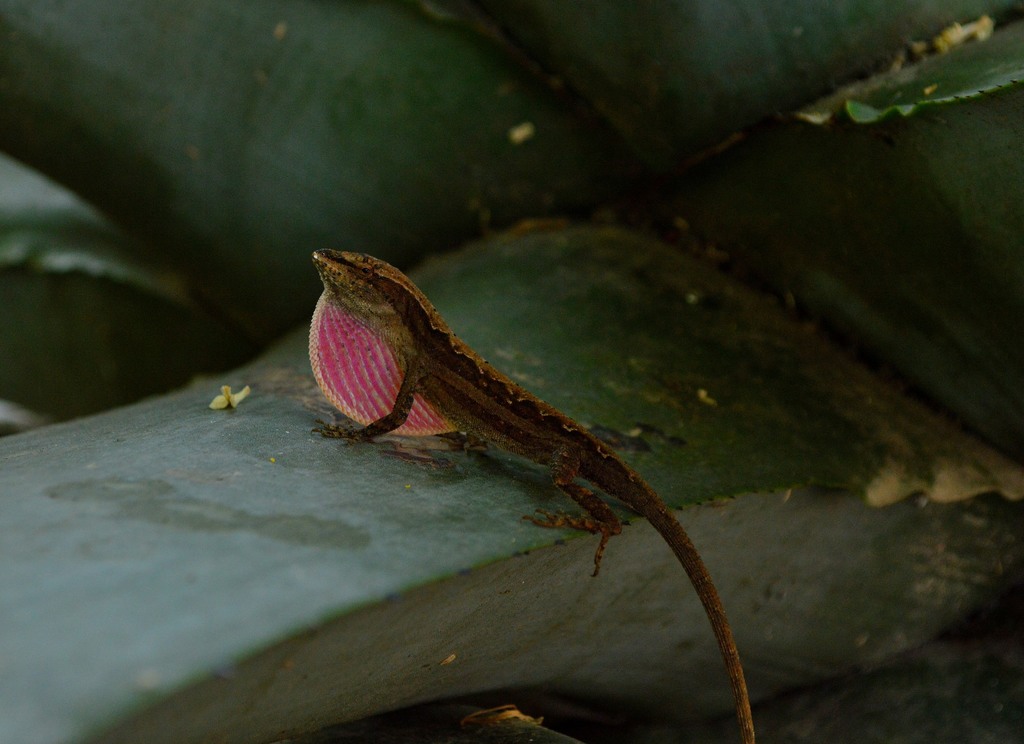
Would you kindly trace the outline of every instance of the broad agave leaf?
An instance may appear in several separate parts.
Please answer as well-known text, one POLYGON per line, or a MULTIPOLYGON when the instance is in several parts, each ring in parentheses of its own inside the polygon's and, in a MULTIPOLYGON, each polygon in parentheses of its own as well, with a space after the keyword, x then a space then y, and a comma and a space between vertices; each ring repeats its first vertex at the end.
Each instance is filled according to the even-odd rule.
POLYGON ((997 30, 987 42, 975 42, 854 86, 802 111, 797 119, 762 131, 685 176, 662 212, 665 217, 685 220, 695 232, 715 243, 737 266, 755 274, 855 340, 1004 451, 1024 459, 1024 348, 1019 340, 1024 301, 1024 144, 1020 128, 1024 105, 1024 22, 997 30))
POLYGON ((185 289, 183 280, 164 264, 139 260, 139 245, 61 187, 0 155, 0 314, 0 398, 52 419, 64 419, 101 410, 184 384, 197 372, 230 368, 255 354, 256 345, 218 317, 198 305, 185 289))
MULTIPOLYGON (((1019 588, 1008 595, 994 614, 925 646, 897 656, 880 666, 785 696, 758 709, 759 740, 810 744, 825 741, 835 744, 890 743, 923 744, 960 741, 1018 744, 1024 740, 1020 723, 1024 716, 1024 647, 1020 632, 1020 615, 1024 607, 1024 592, 1019 588)), ((686 733, 696 741, 727 742, 735 734, 719 722, 686 733)), ((628 743, 658 741, 652 730, 619 731, 617 740, 628 743)))
POLYGON ((954 21, 968 21, 984 14, 1013 14, 1015 1, 931 0, 892 2, 885 0, 838 0, 826 3, 808 0, 766 3, 761 0, 685 0, 669 3, 554 3, 543 0, 480 0, 510 40, 605 115, 651 167, 664 172, 676 168, 683 159, 763 119, 798 106, 834 88, 836 84, 863 76, 903 51, 911 40, 929 38, 954 21))
POLYGON ((303 317, 305 296, 317 286, 304 261, 312 248, 357 248, 400 263, 457 243, 495 223, 589 207, 625 188, 640 167, 615 133, 463 24, 401 0, 336 2, 201 0, 187 3, 105 0, 59 6, 30 0, 0 0, 0 147, 77 191, 189 276, 191 289, 257 339, 270 341, 303 317))
MULTIPOLYGON (((0 659, 0 740, 45 742, 250 742, 290 736, 421 702, 502 688, 510 700, 529 688, 652 717, 686 719, 726 713, 732 704, 716 647, 684 574, 657 535, 640 519, 611 543, 600 579, 588 577, 594 542, 539 529, 519 518, 535 509, 568 507, 543 471, 501 454, 445 449, 446 441, 397 439, 351 447, 309 433, 314 417, 331 415, 307 367, 305 328, 255 364, 159 399, 0 440, 3 479, 0 515, 0 659), (207 406, 222 384, 254 391, 234 409, 212 410, 207 406)), ((695 261, 641 236, 613 229, 501 235, 414 275, 462 337, 539 394, 612 439, 674 506, 704 555, 730 613, 755 697, 761 699, 920 644, 1024 574, 1023 506, 993 495, 953 504, 937 503, 986 491, 1021 496, 1021 471, 876 378, 776 307, 695 261)))

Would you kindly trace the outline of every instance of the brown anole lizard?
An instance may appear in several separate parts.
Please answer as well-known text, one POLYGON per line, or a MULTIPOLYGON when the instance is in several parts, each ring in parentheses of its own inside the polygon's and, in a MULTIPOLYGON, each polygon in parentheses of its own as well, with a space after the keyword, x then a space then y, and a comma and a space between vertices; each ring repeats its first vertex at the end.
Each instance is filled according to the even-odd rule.
POLYGON ((601 535, 594 557, 594 575, 598 575, 607 540, 621 532, 621 522, 603 499, 576 481, 581 478, 648 519, 671 548, 686 571, 710 621, 730 679, 743 742, 754 743, 754 731, 743 670, 726 615, 708 571, 687 534, 660 496, 606 444, 555 408, 530 393, 488 363, 455 336, 423 293, 400 271, 381 260, 361 254, 324 250, 313 253, 313 261, 325 285, 310 326, 310 361, 317 380, 326 397, 346 415, 365 426, 358 430, 317 421, 323 436, 365 441, 386 433, 421 435, 460 431, 549 467, 555 485, 582 507, 589 516, 557 514, 540 510, 525 519, 544 527, 570 527, 601 535))

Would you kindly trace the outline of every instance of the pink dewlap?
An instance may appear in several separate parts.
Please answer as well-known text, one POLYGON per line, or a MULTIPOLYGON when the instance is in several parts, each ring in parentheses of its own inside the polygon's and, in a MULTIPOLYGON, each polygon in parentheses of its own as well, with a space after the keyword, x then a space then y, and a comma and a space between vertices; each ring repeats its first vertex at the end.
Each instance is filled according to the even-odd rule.
MULTIPOLYGON (((320 298, 313 316, 310 334, 310 362, 319 385, 327 398, 347 416, 364 425, 381 418, 392 410, 401 384, 402 373, 390 348, 382 339, 348 313, 327 301, 325 292, 320 298)), ((419 394, 415 394, 413 404, 406 422, 393 431, 397 434, 419 436, 453 431, 453 427, 429 404, 419 394)))

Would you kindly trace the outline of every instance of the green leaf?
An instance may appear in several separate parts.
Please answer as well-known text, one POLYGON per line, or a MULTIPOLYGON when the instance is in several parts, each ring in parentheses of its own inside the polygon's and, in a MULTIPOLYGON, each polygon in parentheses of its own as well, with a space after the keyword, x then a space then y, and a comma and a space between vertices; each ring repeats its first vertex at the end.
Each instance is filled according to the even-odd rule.
POLYGON ((898 114, 902 116, 909 116, 917 107, 910 105, 895 105, 890 107, 883 112, 867 104, 853 100, 848 100, 845 105, 844 111, 852 121, 859 123, 868 123, 880 120, 891 114, 898 114))
MULTIPOLYGON (((730 256, 736 267, 752 273, 861 345, 869 354, 891 366, 933 400, 1009 454, 1024 458, 1024 347, 1019 342, 1020 319, 1024 317, 1024 210, 1024 146, 1019 123, 1024 115, 1024 86, 1000 84, 999 80, 1024 72, 1024 23, 997 30, 993 38, 926 61, 928 72, 914 73, 912 89, 929 81, 954 91, 991 89, 989 93, 916 107, 911 115, 862 124, 840 121, 827 128, 794 121, 763 130, 686 175, 661 211, 665 217, 680 218, 730 256), (967 70, 977 74, 972 83, 962 79, 967 70)), ((881 81, 872 81, 869 101, 878 112, 889 94, 881 81)), ((902 71, 891 78, 902 80, 910 73, 902 71)))
POLYGON ((56 419, 65 419, 122 404, 181 385, 197 372, 232 367, 255 352, 255 345, 220 320, 201 309, 184 291, 178 278, 164 267, 138 261, 138 245, 108 224, 98 214, 64 190, 7 159, 0 157, 0 307, 0 345, 4 360, 0 367, 0 397, 56 419))
MULTIPOLYGON (((1005 628, 992 627, 991 621, 970 626, 971 634, 958 633, 898 657, 881 667, 821 685, 765 704, 756 710, 759 741, 810 744, 825 741, 835 744, 930 744, 934 742, 987 742, 1009 744, 1024 743, 1024 650, 1019 633, 1024 597, 1018 588, 1000 612, 1005 628)), ((687 735, 700 742, 730 742, 736 739, 733 729, 721 724, 687 730, 687 735)), ((628 738, 620 733, 616 741, 659 742, 648 730, 628 738)))
POLYGON ((800 111, 798 116, 813 123, 825 123, 839 113, 860 124, 872 124, 895 115, 908 117, 925 107, 947 105, 963 105, 967 100, 1004 91, 1024 83, 1024 49, 1021 42, 1021 32, 1017 23, 983 41, 970 41, 944 54, 935 55, 884 74, 876 75, 843 88, 800 111))
MULTIPOLYGON (((445 440, 392 440, 349 446, 309 433, 315 417, 331 415, 309 372, 304 328, 256 364, 156 400, 0 440, 5 492, 0 518, 0 659, 0 739, 115 742, 259 741, 306 732, 422 702, 486 691, 538 688, 639 716, 680 719, 726 714, 732 701, 712 635, 684 574, 660 538, 639 518, 611 542, 600 578, 589 578, 595 541, 537 528, 520 518, 536 509, 568 507, 544 470, 503 454, 454 451, 445 440), (222 383, 254 390, 235 410, 211 411, 207 405, 222 383)), ((824 484, 859 490, 900 469, 916 478, 885 491, 891 496, 919 490, 952 498, 1003 487, 1011 496, 1020 472, 866 372, 774 306, 698 262, 638 235, 611 229, 583 228, 558 232, 499 236, 415 274, 460 335, 542 396, 608 435, 618 430, 623 453, 673 505, 707 502, 679 514, 710 567, 731 617, 755 697, 762 699, 921 643, 1024 574, 1024 524, 1020 505, 992 496, 954 505, 921 499, 875 510, 849 492, 811 487, 824 484), (950 474, 970 472, 977 480, 951 486, 950 474)))
POLYGON ((317 283, 307 264, 312 249, 334 247, 371 252, 400 263, 456 243, 490 225, 590 206, 626 188, 639 167, 617 137, 467 28, 398 0, 343 2, 201 0, 189 3, 101 1, 64 7, 59 14, 35 0, 0 0, 0 110, 0 147, 84 195, 190 277, 192 289, 259 339, 270 341, 301 318, 317 283))
POLYGON ((883 0, 842 0, 825 3, 814 0, 709 2, 701 0, 667 3, 554 3, 543 0, 481 0, 509 35, 552 74, 564 80, 603 113, 655 170, 672 171, 681 160, 765 118, 804 104, 841 82, 857 78, 903 50, 911 39, 931 36, 953 21, 974 18, 981 14, 1012 14, 1016 2, 977 2, 973 0, 925 0, 898 4, 883 0))
MULTIPOLYGON (((726 281, 705 266, 673 263, 649 241, 617 230, 581 229, 493 243, 489 252, 472 254, 459 262, 431 262, 418 273, 439 307, 467 305, 475 309, 455 326, 486 358, 500 360, 532 390, 578 419, 625 433, 636 426, 656 432, 643 435, 683 438, 688 444, 676 448, 675 480, 662 484, 664 493, 685 493, 694 500, 772 487, 815 484, 864 492, 873 503, 887 503, 915 491, 942 490, 945 479, 973 481, 975 472, 984 481, 989 453, 957 436, 955 428, 906 399, 824 344, 813 330, 801 330, 769 301, 726 281), (546 264, 540 245, 565 257, 562 263, 546 264), (590 410, 602 400, 606 418, 594 422, 590 410), (743 442, 744 467, 736 466, 738 442, 743 442), (541 308, 554 297, 560 303, 548 315, 541 308), (567 357, 564 363, 541 365, 538 359, 567 357), (511 338, 531 349, 528 355, 510 343, 511 338), (579 382, 588 369, 594 376, 589 385, 579 382), (538 253, 534 259, 522 243, 538 253)), ((992 473, 1013 471, 1014 466, 997 458, 991 460, 992 473)), ((1000 476, 995 476, 972 493, 999 488, 1000 476)))

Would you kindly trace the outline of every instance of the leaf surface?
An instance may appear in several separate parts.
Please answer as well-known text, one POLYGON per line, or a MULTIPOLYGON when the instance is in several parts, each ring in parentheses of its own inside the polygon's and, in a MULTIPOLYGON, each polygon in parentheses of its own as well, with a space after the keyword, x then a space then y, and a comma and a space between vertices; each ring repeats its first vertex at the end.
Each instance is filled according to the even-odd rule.
POLYGON ((305 262, 313 248, 340 248, 373 253, 401 264, 517 218, 586 208, 626 188, 639 166, 623 144, 609 129, 458 22, 427 13, 404 0, 335 2, 202 0, 171 5, 155 0, 126 3, 110 0, 64 6, 59 13, 33 0, 1 0, 0 5, 0 110, 0 147, 75 190, 188 275, 193 290, 261 341, 271 340, 305 316, 305 298, 317 285, 305 262))
POLYGON ((982 14, 1007 15, 1016 9, 1014 2, 977 2, 973 0, 922 0, 894 3, 883 0, 841 0, 825 3, 808 0, 766 3, 755 0, 686 0, 670 3, 553 3, 542 0, 481 0, 512 40, 585 98, 611 122, 655 170, 671 171, 686 157, 770 116, 802 105, 842 83, 862 76, 897 56, 911 40, 929 38, 954 21, 969 21, 982 14))
MULTIPOLYGON (((843 118, 827 128, 795 120, 762 131, 684 177, 661 213, 686 220, 696 233, 716 243, 738 267, 769 283, 891 366, 932 399, 1019 461, 1024 455, 1024 347, 1019 342, 1020 319, 1024 317, 1024 175, 1024 85, 1004 81, 1024 78, 1024 24, 1017 22, 997 31, 989 41, 974 43, 921 63, 920 71, 905 69, 865 84, 863 101, 881 113, 887 104, 911 106, 912 115, 857 123, 843 118), (942 102, 924 103, 923 88, 934 85, 936 97, 953 94, 942 102)), ((815 111, 841 111, 841 99, 830 99, 815 111)))
POLYGON ((256 352, 255 344, 222 319, 202 308, 186 291, 181 276, 159 262, 139 260, 139 245, 70 193, 0 155, 0 323, 0 398, 58 421, 130 402, 183 384, 197 372, 233 367, 256 352))
MULTIPOLYGON (((568 508, 544 471, 502 454, 446 450, 440 441, 394 440, 350 447, 309 433, 315 417, 331 414, 309 372, 303 328, 254 365, 156 400, 0 440, 3 507, 0 511, 1 738, 17 741, 253 741, 300 734, 421 702, 497 689, 544 691, 650 717, 683 719, 725 714, 732 704, 720 659, 699 604, 669 550, 641 519, 611 542, 600 579, 588 578, 595 541, 540 529, 520 519, 537 508, 568 508), (207 408, 222 383, 254 391, 235 410, 207 408)), ((1012 489, 1013 470, 925 409, 900 397, 773 306, 701 264, 644 237, 603 227, 503 236, 422 269, 415 277, 462 337, 547 399, 610 436, 617 431, 625 454, 679 512, 724 596, 756 699, 871 662, 928 639, 1024 573, 1021 505, 992 495, 957 504, 904 501, 876 510, 854 495, 893 461, 925 476, 929 462, 976 469, 990 479, 981 490, 1012 489)), ((936 489, 925 480, 906 489, 936 489)))

